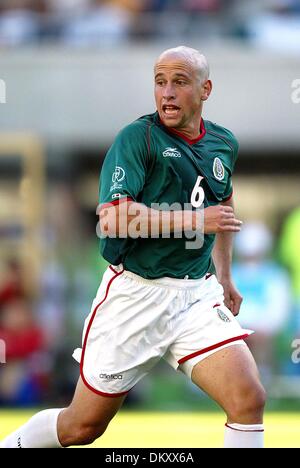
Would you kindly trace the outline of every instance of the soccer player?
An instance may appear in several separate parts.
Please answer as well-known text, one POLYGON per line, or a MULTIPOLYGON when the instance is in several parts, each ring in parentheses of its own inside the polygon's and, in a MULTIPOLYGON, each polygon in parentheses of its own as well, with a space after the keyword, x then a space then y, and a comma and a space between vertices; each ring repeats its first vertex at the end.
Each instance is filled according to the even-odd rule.
POLYGON ((163 356, 173 368, 182 372, 221 406, 227 415, 225 431, 225 447, 259 448, 263 446, 263 412, 265 397, 254 360, 244 340, 252 332, 242 329, 235 317, 239 312, 242 299, 231 280, 232 236, 241 229, 241 222, 235 216, 233 208, 233 192, 231 178, 238 152, 238 143, 230 131, 202 118, 203 103, 209 98, 212 89, 207 59, 196 50, 182 46, 162 52, 155 65, 155 93, 157 112, 140 118, 123 129, 108 152, 102 169, 100 185, 100 221, 102 229, 101 254, 111 263, 105 273, 84 328, 82 346, 73 353, 80 364, 80 376, 73 401, 67 409, 54 409, 41 412, 3 441, 2 447, 47 448, 89 444, 102 435, 132 388, 163 356), (197 236, 192 243, 190 233, 202 233, 204 238, 197 236), (209 273, 213 259, 216 275, 209 273))

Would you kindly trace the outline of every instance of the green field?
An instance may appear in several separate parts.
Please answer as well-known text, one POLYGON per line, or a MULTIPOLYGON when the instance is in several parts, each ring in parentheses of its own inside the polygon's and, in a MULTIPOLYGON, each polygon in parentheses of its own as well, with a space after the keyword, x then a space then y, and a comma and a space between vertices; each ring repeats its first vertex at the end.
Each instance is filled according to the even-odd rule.
MULTIPOLYGON (((196 414, 186 413, 154 413, 132 412, 120 412, 112 422, 106 433, 102 437, 93 447, 120 448, 133 448, 148 447, 165 448, 180 447, 184 448, 205 447, 222 447, 224 415, 214 413, 200 413, 196 414)), ((300 447, 300 413, 267 413, 265 418, 266 440, 266 447, 273 448, 280 447, 285 448, 300 447)), ((0 411, 0 440, 28 419, 32 413, 23 411, 0 411)))

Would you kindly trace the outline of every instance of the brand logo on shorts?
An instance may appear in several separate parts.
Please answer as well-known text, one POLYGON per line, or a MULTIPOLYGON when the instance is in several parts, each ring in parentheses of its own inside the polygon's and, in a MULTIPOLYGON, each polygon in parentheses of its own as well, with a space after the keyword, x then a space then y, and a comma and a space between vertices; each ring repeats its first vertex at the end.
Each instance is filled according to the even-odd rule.
POLYGON ((222 161, 219 159, 221 158, 216 157, 214 160, 213 168, 213 172, 216 179, 220 181, 221 181, 224 179, 225 173, 224 167, 222 161))
POLYGON ((228 316, 220 309, 217 309, 217 312, 220 319, 225 322, 230 322, 230 320, 228 316))
POLYGON ((100 379, 107 380, 121 380, 123 379, 123 375, 121 374, 107 374, 103 373, 105 374, 100 374, 100 379))
POLYGON ((165 157, 168 157, 181 158, 181 153, 175 148, 168 147, 163 153, 164 158, 165 157))

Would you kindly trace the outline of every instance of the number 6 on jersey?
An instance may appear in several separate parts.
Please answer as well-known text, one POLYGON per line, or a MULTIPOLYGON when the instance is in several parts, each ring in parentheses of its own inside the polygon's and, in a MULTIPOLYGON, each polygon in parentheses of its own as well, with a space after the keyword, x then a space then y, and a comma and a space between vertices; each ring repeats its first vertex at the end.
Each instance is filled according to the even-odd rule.
POLYGON ((203 188, 201 187, 201 183, 204 178, 205 177, 199 176, 198 176, 197 180, 192 192, 191 197, 191 203, 194 208, 200 208, 203 203, 205 198, 205 194, 203 188))

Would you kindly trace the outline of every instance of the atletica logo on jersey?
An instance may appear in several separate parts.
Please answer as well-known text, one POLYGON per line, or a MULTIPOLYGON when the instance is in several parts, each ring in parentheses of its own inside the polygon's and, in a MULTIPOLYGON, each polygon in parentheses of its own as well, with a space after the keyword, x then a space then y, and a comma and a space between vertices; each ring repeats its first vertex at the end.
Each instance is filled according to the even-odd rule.
POLYGON ((224 179, 225 175, 225 170, 222 161, 219 159, 221 158, 216 157, 214 160, 213 168, 213 172, 216 179, 220 181, 221 181, 224 179))
POLYGON ((165 157, 168 157, 181 158, 181 153, 175 148, 168 147, 163 153, 164 158, 165 157))
POLYGON ((112 175, 112 180, 113 184, 110 188, 110 192, 111 191, 118 189, 121 189, 123 186, 124 185, 119 183, 125 179, 125 172, 123 168, 119 166, 117 166, 116 165, 115 170, 112 175))

